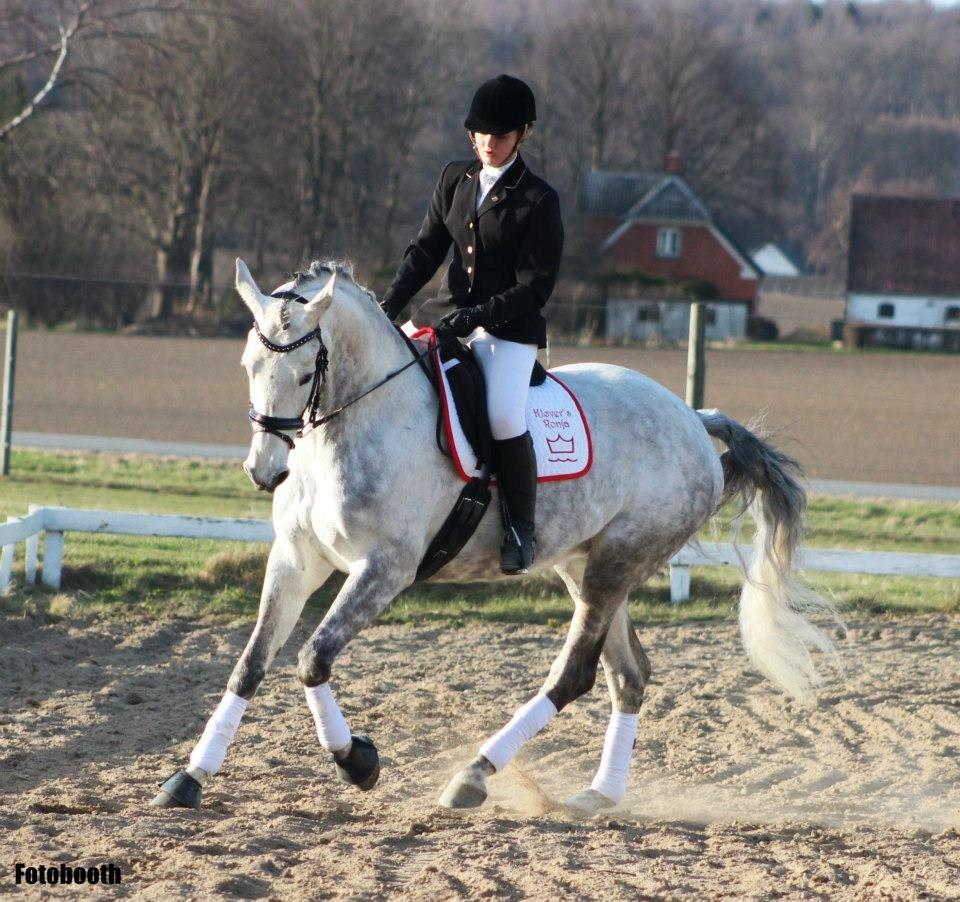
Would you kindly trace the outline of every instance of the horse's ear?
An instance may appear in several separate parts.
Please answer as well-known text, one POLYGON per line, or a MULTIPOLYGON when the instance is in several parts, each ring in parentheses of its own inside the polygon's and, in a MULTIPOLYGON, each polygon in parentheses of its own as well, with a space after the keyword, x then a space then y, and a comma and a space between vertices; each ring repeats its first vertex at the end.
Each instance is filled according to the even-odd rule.
POLYGON ((238 257, 236 261, 236 277, 235 286, 242 299, 253 315, 255 319, 259 317, 265 309, 266 299, 256 284, 246 264, 238 257))
POLYGON ((304 311, 307 316, 317 320, 322 313, 330 304, 333 299, 338 272, 334 270, 332 277, 322 289, 311 299, 305 304, 304 311))

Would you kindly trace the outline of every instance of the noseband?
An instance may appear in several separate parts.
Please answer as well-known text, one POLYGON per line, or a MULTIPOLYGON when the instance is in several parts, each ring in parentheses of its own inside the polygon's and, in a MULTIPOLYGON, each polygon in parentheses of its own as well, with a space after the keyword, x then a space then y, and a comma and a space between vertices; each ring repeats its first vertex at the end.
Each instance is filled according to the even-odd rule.
MULTIPOLYGON (((255 319, 254 330, 261 343, 271 351, 278 353, 288 353, 316 339, 319 344, 310 392, 305 406, 298 417, 276 417, 257 412, 251 403, 248 418, 254 425, 256 430, 279 437, 292 451, 295 440, 286 433, 293 432, 297 438, 301 438, 307 425, 313 429, 332 420, 353 404, 388 382, 429 354, 429 348, 358 396, 340 406, 327 415, 319 416, 320 390, 325 379, 328 367, 328 351, 323 341, 320 326, 289 344, 276 344, 263 335, 255 319)), ((292 291, 275 292, 272 297, 306 303, 307 299, 292 291)))

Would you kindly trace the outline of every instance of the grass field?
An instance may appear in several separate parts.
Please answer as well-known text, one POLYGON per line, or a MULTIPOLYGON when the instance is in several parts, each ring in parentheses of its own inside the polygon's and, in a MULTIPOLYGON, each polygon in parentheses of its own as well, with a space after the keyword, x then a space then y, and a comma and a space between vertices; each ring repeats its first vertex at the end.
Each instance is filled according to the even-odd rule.
MULTIPOLYGON (((82 611, 122 617, 138 613, 230 617, 255 611, 267 549, 242 543, 101 535, 68 534, 61 594, 20 587, 3 602, 9 612, 41 609, 53 615, 82 611)), ((238 464, 113 454, 14 452, 11 477, 0 482, 0 515, 23 515, 30 503, 145 512, 264 518, 270 516, 270 498, 253 490, 238 464)), ((960 505, 815 497, 811 500, 807 538, 810 546, 960 554, 960 505)), ((539 579, 499 585, 423 586, 408 590, 381 618, 388 622, 440 620, 455 625, 469 620, 563 624, 570 615, 570 600, 558 579, 539 579)), ((960 611, 959 581, 814 573, 816 587, 833 595, 844 609, 871 612, 960 611)), ((669 604, 669 584, 666 573, 650 581, 631 601, 635 618, 646 622, 728 617, 734 613, 739 576, 732 568, 695 568, 690 602, 675 607, 669 604)), ((310 602, 314 608, 324 609, 340 583, 335 579, 310 602)), ((723 541, 727 531, 708 529, 703 538, 723 541)), ((14 573, 22 577, 22 562, 14 573)))

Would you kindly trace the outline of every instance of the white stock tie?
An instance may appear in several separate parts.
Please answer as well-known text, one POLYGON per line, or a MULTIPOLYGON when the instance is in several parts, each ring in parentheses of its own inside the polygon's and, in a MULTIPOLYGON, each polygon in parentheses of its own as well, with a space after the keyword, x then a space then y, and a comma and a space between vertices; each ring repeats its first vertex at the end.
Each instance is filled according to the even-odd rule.
POLYGON ((477 209, 479 209, 488 194, 499 177, 499 173, 488 173, 481 170, 480 175, 480 189, 477 198, 477 209))

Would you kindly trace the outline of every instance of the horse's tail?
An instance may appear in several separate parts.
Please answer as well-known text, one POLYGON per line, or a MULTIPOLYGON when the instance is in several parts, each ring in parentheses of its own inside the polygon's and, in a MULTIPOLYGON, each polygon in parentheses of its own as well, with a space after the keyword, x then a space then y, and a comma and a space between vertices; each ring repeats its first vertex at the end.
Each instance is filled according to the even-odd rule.
POLYGON ((788 695, 806 701, 821 681, 810 654, 811 646, 831 655, 837 652, 829 636, 804 616, 827 612, 839 625, 840 617, 832 604, 799 582, 792 571, 801 547, 806 497, 800 481, 804 475, 799 464, 740 424, 716 410, 698 411, 707 432, 729 448, 721 456, 724 475, 723 502, 740 497, 742 514, 748 508, 756 524, 753 559, 748 568, 741 594, 739 619, 744 646, 753 665, 788 695))

